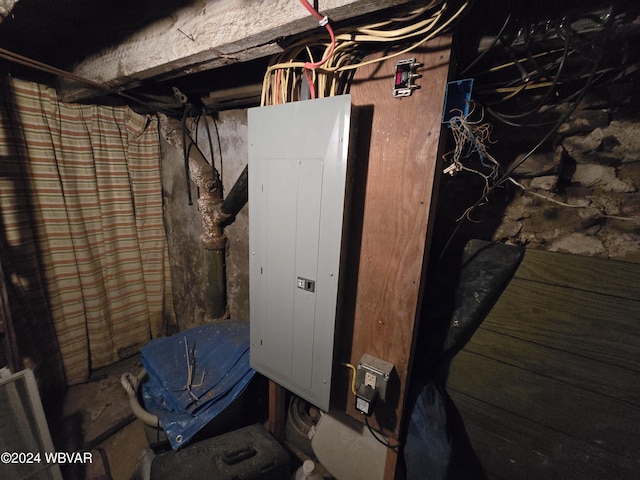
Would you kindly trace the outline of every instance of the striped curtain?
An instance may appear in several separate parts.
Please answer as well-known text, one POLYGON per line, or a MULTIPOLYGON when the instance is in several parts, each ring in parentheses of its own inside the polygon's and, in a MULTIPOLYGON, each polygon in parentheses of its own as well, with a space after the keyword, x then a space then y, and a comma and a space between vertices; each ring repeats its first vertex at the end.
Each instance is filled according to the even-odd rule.
MULTIPOLYGON (((0 124, 0 216, 3 230, 1 237, 5 272, 22 302, 15 298, 10 300, 23 311, 25 301, 39 312, 48 312, 48 317, 39 320, 45 330, 47 321, 52 326, 67 385, 85 381, 92 369, 108 365, 138 351, 152 337, 164 335, 175 323, 172 305, 167 246, 163 218, 158 127, 156 118, 136 114, 128 108, 59 103, 54 90, 44 86, 13 79, 5 85, 0 124), (29 289, 42 285, 46 308, 29 300, 29 289)), ((14 323, 30 315, 20 312, 14 323)))

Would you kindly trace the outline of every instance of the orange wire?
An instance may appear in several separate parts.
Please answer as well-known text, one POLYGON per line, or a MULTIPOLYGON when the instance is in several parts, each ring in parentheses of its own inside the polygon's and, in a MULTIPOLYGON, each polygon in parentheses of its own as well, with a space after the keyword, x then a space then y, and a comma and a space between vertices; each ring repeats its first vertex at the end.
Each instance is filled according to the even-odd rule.
MULTIPOLYGON (((331 44, 329 52, 322 59, 317 62, 306 62, 303 68, 310 69, 314 69, 321 66, 329 60, 334 52, 336 43, 335 39, 335 35, 331 26, 327 19, 324 25, 328 32, 331 39, 331 44)), ((309 13, 321 22, 325 21, 326 17, 321 14, 306 0, 299 0, 302 5, 309 11, 309 13)))
MULTIPOLYGON (((276 104, 280 103, 279 101, 280 91, 281 71, 282 70, 278 70, 276 73, 275 85, 274 90, 275 95, 274 96, 274 103, 276 104)), ((283 101, 285 101, 284 98, 283 101)))
POLYGON ((313 81, 310 70, 304 67, 304 71, 306 76, 310 91, 310 95, 311 99, 315 99, 316 97, 315 87, 313 81))

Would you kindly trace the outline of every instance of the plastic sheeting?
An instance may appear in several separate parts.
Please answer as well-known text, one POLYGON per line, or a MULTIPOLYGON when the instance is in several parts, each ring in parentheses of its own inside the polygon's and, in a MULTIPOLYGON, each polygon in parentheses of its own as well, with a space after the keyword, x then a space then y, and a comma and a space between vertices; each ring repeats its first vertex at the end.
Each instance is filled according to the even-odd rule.
POLYGON ((223 322, 197 327, 172 336, 153 340, 142 349, 142 362, 149 376, 149 380, 143 384, 143 399, 147 410, 158 416, 172 448, 176 450, 188 443, 191 438, 234 401, 245 389, 256 372, 249 367, 249 321, 228 320, 223 322))
POLYGON ((469 480, 485 479, 486 475, 473 450, 461 416, 446 390, 446 376, 450 360, 463 348, 487 315, 514 274, 524 255, 524 248, 471 239, 464 248, 462 266, 456 270, 447 262, 440 263, 441 272, 432 278, 433 286, 429 291, 430 327, 417 342, 420 361, 415 364, 415 372, 422 370, 422 374, 417 374, 411 395, 414 399, 405 410, 410 412, 410 419, 403 453, 407 480, 469 480))
POLYGON ((408 480, 430 479, 441 480, 449 478, 448 473, 453 455, 452 435, 447 421, 446 402, 442 389, 431 381, 422 387, 411 414, 404 451, 404 456, 408 480))

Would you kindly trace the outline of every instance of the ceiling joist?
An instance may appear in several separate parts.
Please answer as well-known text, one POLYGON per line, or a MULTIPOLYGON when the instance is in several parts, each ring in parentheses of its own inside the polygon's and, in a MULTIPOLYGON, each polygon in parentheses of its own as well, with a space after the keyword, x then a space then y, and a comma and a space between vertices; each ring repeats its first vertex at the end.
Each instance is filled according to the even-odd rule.
MULTIPOLYGON (((133 34, 117 45, 103 50, 79 63, 72 73, 93 82, 103 84, 113 91, 131 89, 145 80, 152 78, 166 79, 213 69, 234 63, 243 62, 275 54, 281 50, 277 42, 281 38, 317 29, 318 24, 298 2, 293 0, 203 0, 180 9, 170 16, 154 22, 133 34)), ((321 0, 319 5, 320 11, 334 21, 342 21, 368 13, 403 4, 409 0, 321 0)), ((59 91, 63 101, 78 101, 85 100, 99 93, 85 85, 64 81, 59 91)))

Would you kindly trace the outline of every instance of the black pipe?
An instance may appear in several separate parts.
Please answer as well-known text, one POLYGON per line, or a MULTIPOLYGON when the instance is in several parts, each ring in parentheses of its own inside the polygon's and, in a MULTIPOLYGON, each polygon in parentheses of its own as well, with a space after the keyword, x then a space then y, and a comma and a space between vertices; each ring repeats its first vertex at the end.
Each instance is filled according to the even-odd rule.
POLYGON ((224 247, 220 249, 209 249, 205 250, 204 254, 206 269, 206 286, 205 309, 208 318, 217 320, 226 318, 227 314, 226 270, 225 263, 225 250, 224 247))
POLYGON ((226 214, 233 218, 241 210, 248 200, 248 164, 244 169, 221 205, 221 209, 222 213, 226 214))

